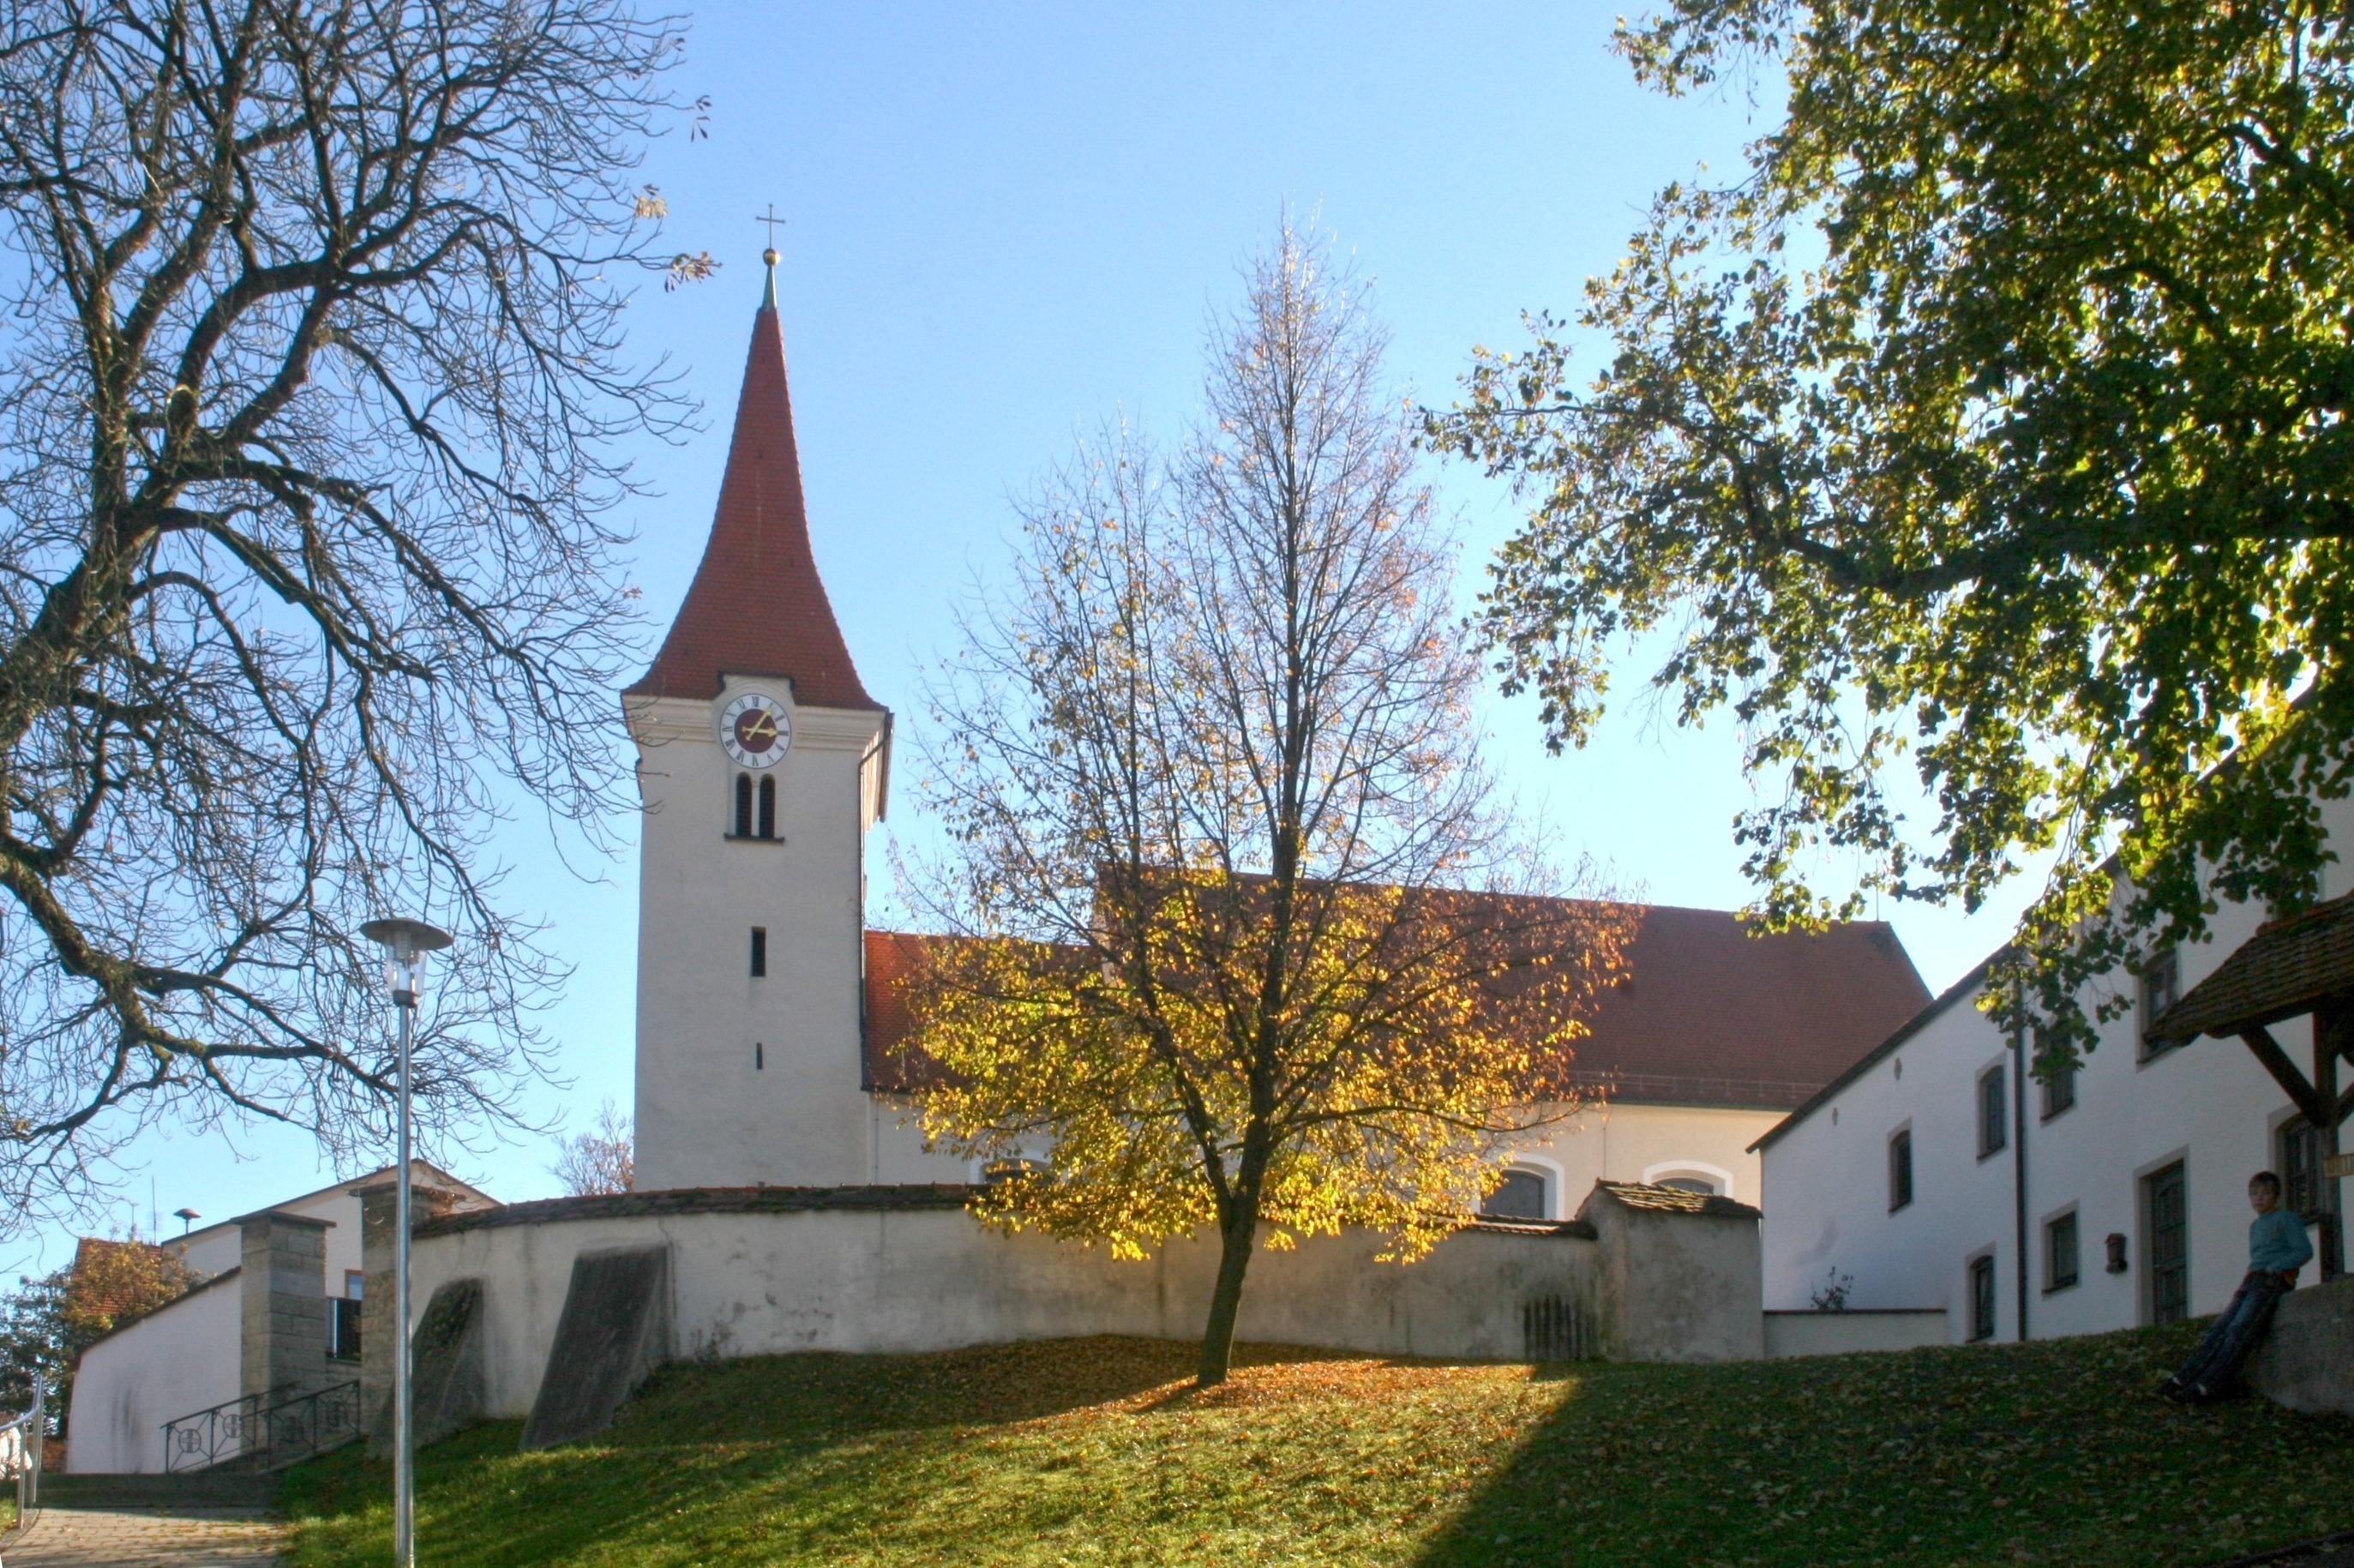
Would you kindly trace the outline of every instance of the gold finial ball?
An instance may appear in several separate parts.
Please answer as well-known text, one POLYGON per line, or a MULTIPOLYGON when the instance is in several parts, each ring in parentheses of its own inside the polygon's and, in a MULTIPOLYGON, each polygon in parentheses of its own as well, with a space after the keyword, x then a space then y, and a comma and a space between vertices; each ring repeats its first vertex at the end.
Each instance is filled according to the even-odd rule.
POLYGON ((779 253, 773 248, 764 249, 763 257, 764 262, 770 267, 774 267, 779 260, 779 253))

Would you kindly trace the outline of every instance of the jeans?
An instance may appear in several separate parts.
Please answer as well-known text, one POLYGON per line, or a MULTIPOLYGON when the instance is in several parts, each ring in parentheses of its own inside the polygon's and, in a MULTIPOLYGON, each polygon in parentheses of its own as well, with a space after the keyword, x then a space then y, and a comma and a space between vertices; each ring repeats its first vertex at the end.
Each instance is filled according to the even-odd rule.
POLYGON ((2187 1363, 2176 1374, 2175 1382, 2186 1390, 2211 1397, 2229 1391, 2244 1361, 2268 1326, 2280 1298, 2294 1287, 2295 1277, 2273 1271, 2251 1270, 2187 1363))

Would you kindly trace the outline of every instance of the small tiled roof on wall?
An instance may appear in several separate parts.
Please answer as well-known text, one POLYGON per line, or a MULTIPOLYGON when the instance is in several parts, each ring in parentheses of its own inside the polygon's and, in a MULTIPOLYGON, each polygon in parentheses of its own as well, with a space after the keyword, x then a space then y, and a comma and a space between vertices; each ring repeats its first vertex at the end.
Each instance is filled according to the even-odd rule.
POLYGON ((2209 1033, 2222 1037, 2311 1012, 2325 1000, 2354 991, 2354 895, 2322 903, 2300 914, 2265 924, 2207 977, 2154 1019, 2147 1033, 2152 1044, 2182 1043, 2209 1033))
MULTIPOLYGON (((1566 1076, 1618 1102, 1780 1109, 1798 1105, 1921 1010, 1929 995, 1902 945, 1884 923, 1843 923, 1817 935, 1750 936, 1733 912, 1637 906, 1634 933, 1622 949, 1623 971, 1594 1009, 1589 1035, 1577 1041, 1566 1076)), ((907 992, 927 944, 957 939, 869 931, 866 940, 866 1075, 871 1090, 909 1093, 934 1080, 938 1066, 906 1045, 915 1031, 907 992)))
POLYGON ((757 313, 715 521, 695 578, 651 668, 627 694, 710 699, 719 693, 724 673, 788 678, 798 705, 841 709, 878 710, 854 669, 812 558, 788 387, 779 315, 771 302, 757 313))

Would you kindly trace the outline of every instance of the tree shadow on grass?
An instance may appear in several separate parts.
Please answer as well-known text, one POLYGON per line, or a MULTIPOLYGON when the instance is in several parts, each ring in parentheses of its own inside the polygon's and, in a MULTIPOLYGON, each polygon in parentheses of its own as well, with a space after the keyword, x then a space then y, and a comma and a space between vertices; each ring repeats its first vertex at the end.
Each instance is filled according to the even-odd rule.
POLYGON ((2082 1565, 2202 1564, 2354 1524, 2354 1422, 2294 1414, 2255 1399, 2185 1411, 2154 1396, 2157 1381, 2190 1350, 2199 1324, 2056 1341, 1702 1367, 1584 1364, 1552 1416, 1493 1473, 1419 1558, 1420 1568, 1519 1563, 1790 1565, 2062 1563, 2082 1565))

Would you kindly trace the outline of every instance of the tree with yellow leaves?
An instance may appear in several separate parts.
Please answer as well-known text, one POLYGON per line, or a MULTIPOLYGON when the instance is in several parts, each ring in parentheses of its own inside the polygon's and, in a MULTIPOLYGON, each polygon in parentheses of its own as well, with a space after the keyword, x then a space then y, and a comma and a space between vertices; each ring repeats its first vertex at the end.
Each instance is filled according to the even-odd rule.
POLYGON ((1515 837, 1477 748, 1478 660, 1452 608, 1453 544, 1416 472, 1412 412, 1381 387, 1382 335, 1361 292, 1290 226, 1249 272, 1246 304, 1213 326, 1203 429, 1170 461, 1119 430, 1096 440, 1027 505, 1013 585, 967 612, 964 653, 934 685, 929 786, 954 847, 914 879, 929 914, 967 940, 927 943, 911 1044, 941 1068, 923 1102, 928 1136, 1002 1171, 977 1202, 995 1223, 1107 1244, 1126 1257, 1209 1225, 1222 1257, 1201 1351, 1200 1382, 1224 1379, 1254 1249, 1353 1225, 1380 1229, 1409 1261, 1463 1222, 1499 1179, 1501 1150, 1576 1107, 1564 1072, 1582 1006, 1616 969, 1625 913, 1606 901, 1561 899, 1515 837))

